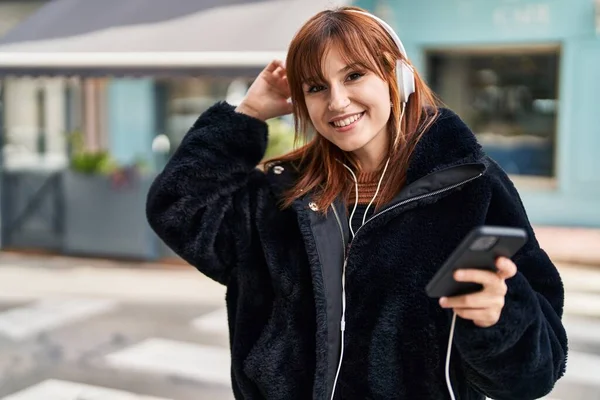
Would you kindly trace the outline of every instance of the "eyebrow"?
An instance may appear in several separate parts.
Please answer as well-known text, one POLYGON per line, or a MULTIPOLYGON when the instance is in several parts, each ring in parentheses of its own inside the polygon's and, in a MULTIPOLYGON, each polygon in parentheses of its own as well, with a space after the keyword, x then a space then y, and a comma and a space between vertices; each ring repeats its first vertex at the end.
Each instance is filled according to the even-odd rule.
POLYGON ((338 73, 342 73, 355 68, 358 67, 364 67, 364 65, 362 63, 358 62, 354 62, 339 70, 338 73))
MULTIPOLYGON (((348 71, 358 67, 362 68, 366 68, 363 63, 359 62, 356 62, 349 64, 344 67, 338 71, 338 74, 340 74, 348 71)), ((308 77, 304 82, 304 84, 309 84, 314 83, 319 81, 319 77, 308 77)))

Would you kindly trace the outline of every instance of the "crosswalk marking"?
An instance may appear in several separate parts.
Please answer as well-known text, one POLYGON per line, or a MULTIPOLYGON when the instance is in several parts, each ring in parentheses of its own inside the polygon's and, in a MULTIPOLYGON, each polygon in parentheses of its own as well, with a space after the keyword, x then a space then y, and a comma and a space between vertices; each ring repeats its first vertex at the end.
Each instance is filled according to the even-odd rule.
POLYGON ((28 338, 47 330, 56 328, 100 314, 107 312, 115 308, 117 303, 111 300, 99 299, 46 299, 35 302, 31 305, 10 310, 0 313, 0 334, 8 337, 14 340, 20 340, 28 338))
POLYGON ((158 338, 150 338, 135 345, 105 356, 106 365, 125 370, 134 370, 173 375, 189 379, 214 383, 229 386, 230 382, 230 354, 228 349, 220 347, 202 345, 158 338))
POLYGON ((124 391, 60 380, 47 380, 33 386, 3 398, 0 400, 109 400, 172 400, 170 399, 139 395, 131 392, 124 391))
POLYGON ((227 313, 225 307, 217 310, 197 318, 191 321, 191 325, 196 329, 202 332, 206 333, 227 335, 228 333, 227 313))

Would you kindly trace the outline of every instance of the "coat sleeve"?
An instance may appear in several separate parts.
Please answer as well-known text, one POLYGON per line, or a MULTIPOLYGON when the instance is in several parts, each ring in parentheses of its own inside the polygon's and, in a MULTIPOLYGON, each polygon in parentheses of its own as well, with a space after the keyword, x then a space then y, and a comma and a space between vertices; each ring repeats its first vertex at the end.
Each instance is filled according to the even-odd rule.
POLYGON ((255 168, 264 155, 267 143, 267 123, 233 111, 234 107, 222 101, 214 105, 199 117, 161 173, 156 178, 147 194, 146 215, 151 227, 164 242, 181 257, 209 277, 225 285, 230 274, 240 256, 250 245, 251 223, 256 195, 265 184, 264 173, 255 168))
POLYGON ((472 321, 457 318, 454 342, 461 357, 470 384, 488 396, 497 400, 520 399, 537 399, 549 393, 559 378, 565 373, 567 352, 567 337, 562 322, 564 290, 560 275, 548 256, 538 244, 516 188, 499 166, 492 164, 490 171, 492 190, 486 224, 525 228, 530 239, 513 258, 518 270, 517 274, 507 281, 508 291, 501 316, 497 324, 488 328, 477 327, 472 321))

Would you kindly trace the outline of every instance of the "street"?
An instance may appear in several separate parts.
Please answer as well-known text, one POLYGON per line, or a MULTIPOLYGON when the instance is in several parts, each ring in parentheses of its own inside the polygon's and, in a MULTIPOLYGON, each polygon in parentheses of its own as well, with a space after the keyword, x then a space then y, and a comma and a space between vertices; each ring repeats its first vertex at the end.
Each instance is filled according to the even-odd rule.
MULTIPOLYGON (((0 400, 204 400, 233 399, 229 386, 229 360, 223 288, 190 269, 153 270, 80 265, 76 261, 64 262, 60 259, 45 263, 41 257, 21 259, 0 257, 0 400)), ((548 398, 555 400, 600 400, 600 269, 561 268, 567 294, 565 323, 570 339, 568 372, 548 398)))

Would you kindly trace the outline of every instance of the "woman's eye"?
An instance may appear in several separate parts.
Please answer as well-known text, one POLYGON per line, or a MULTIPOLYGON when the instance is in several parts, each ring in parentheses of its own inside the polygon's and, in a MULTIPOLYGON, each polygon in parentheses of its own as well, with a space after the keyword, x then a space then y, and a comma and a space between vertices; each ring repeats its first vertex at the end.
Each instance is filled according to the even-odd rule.
MULTIPOLYGON (((327 88, 323 85, 315 84, 316 85, 308 86, 306 92, 308 93, 316 93, 326 89, 327 88)), ((350 74, 349 74, 346 79, 350 81, 353 81, 358 79, 365 75, 365 73, 359 72, 355 72, 350 74)))
POLYGON ((349 80, 356 80, 363 76, 364 75, 363 73, 355 72, 356 73, 351 73, 348 77, 349 80))
POLYGON ((324 89, 325 88, 321 85, 313 85, 315 86, 310 86, 307 90, 307 92, 311 93, 315 93, 320 91, 324 89))

